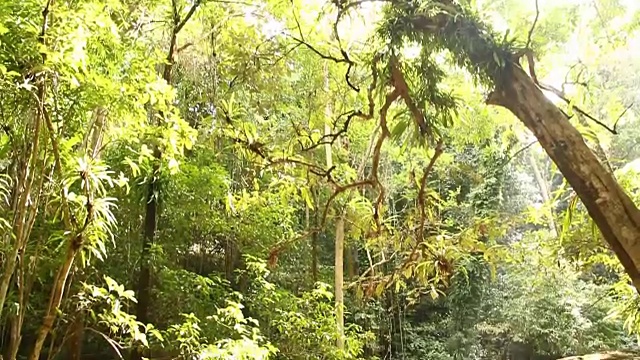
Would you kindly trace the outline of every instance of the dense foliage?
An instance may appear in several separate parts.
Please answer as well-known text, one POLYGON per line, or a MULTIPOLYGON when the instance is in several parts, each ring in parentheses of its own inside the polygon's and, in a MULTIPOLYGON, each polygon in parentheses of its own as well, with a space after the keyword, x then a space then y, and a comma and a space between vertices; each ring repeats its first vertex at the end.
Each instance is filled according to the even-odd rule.
POLYGON ((550 98, 565 110, 590 147, 638 205, 640 197, 638 61, 640 7, 633 1, 613 0, 536 2, 522 0, 478 1, 130 0, 0 0, 0 327, 2 359, 498 359, 554 359, 568 355, 613 350, 635 351, 640 330, 640 298, 575 193, 526 129, 505 111, 485 104, 484 95, 500 84, 515 52, 534 54, 537 77, 551 84, 550 98))

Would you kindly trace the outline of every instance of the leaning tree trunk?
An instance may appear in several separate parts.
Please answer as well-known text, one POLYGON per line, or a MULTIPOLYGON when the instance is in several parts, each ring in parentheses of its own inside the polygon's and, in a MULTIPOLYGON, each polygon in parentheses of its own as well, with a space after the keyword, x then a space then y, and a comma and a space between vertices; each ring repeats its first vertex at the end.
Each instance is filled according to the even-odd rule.
POLYGON ((586 144, 583 138, 561 110, 548 99, 534 82, 520 67, 512 66, 506 82, 499 89, 491 94, 487 103, 506 107, 523 122, 533 133, 582 201, 591 217, 631 278, 635 287, 640 290, 640 211, 620 186, 614 177, 602 164, 594 153, 586 144))

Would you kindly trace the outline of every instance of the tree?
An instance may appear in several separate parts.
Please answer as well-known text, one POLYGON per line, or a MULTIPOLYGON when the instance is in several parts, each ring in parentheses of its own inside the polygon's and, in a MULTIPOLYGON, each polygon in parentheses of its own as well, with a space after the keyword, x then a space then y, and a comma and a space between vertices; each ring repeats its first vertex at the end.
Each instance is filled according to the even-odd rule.
POLYGON ((605 239, 617 256, 636 287, 640 288, 640 246, 636 245, 640 234, 640 211, 588 146, 581 135, 569 121, 568 116, 545 96, 535 74, 533 58, 527 44, 524 49, 517 50, 508 42, 500 42, 497 37, 468 10, 455 2, 445 1, 429 1, 421 4, 411 3, 394 3, 394 8, 388 16, 386 32, 392 39, 405 36, 420 40, 429 52, 439 49, 448 49, 457 63, 470 71, 479 80, 491 86, 492 90, 486 103, 505 107, 521 120, 534 135, 580 198, 605 239), (527 55, 531 74, 527 75, 519 63, 520 57, 527 55))

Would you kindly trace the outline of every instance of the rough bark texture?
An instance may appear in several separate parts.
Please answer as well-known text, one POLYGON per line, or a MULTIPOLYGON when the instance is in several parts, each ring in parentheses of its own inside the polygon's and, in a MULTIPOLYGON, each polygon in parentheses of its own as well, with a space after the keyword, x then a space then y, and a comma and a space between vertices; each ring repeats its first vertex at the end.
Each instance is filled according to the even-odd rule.
POLYGON ((612 175, 604 167, 576 129, 562 112, 542 92, 528 75, 520 67, 512 66, 506 82, 501 88, 490 95, 488 103, 502 106, 508 109, 514 114, 530 129, 585 205, 589 214, 599 228, 603 236, 621 262, 636 287, 640 287, 640 212, 612 175))

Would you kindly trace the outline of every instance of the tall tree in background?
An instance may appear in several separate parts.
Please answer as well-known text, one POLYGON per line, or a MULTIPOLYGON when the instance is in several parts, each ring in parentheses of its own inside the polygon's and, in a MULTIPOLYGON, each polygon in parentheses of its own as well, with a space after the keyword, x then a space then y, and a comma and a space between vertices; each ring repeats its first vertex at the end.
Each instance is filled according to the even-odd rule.
MULTIPOLYGON (((152 167, 152 172, 148 177, 148 184, 143 231, 143 240, 141 256, 141 264, 137 287, 137 297, 138 301, 136 312, 137 319, 143 324, 149 323, 149 311, 151 304, 150 294, 151 290, 152 266, 151 251, 154 244, 156 235, 160 200, 160 190, 159 186, 160 176, 160 163, 162 156, 162 151, 157 145, 153 145, 153 151, 154 163, 152 167)), ((166 61, 163 67, 162 78, 168 85, 172 84, 173 69, 178 49, 177 39, 178 35, 200 6, 201 0, 195 0, 185 15, 181 14, 178 0, 171 0, 171 22, 169 46, 166 61)), ((131 360, 142 360, 142 351, 137 347, 131 354, 131 360)), ((156 114, 151 113, 150 117, 151 121, 156 122, 156 114)), ((158 116, 164 117, 162 111, 158 116)))

